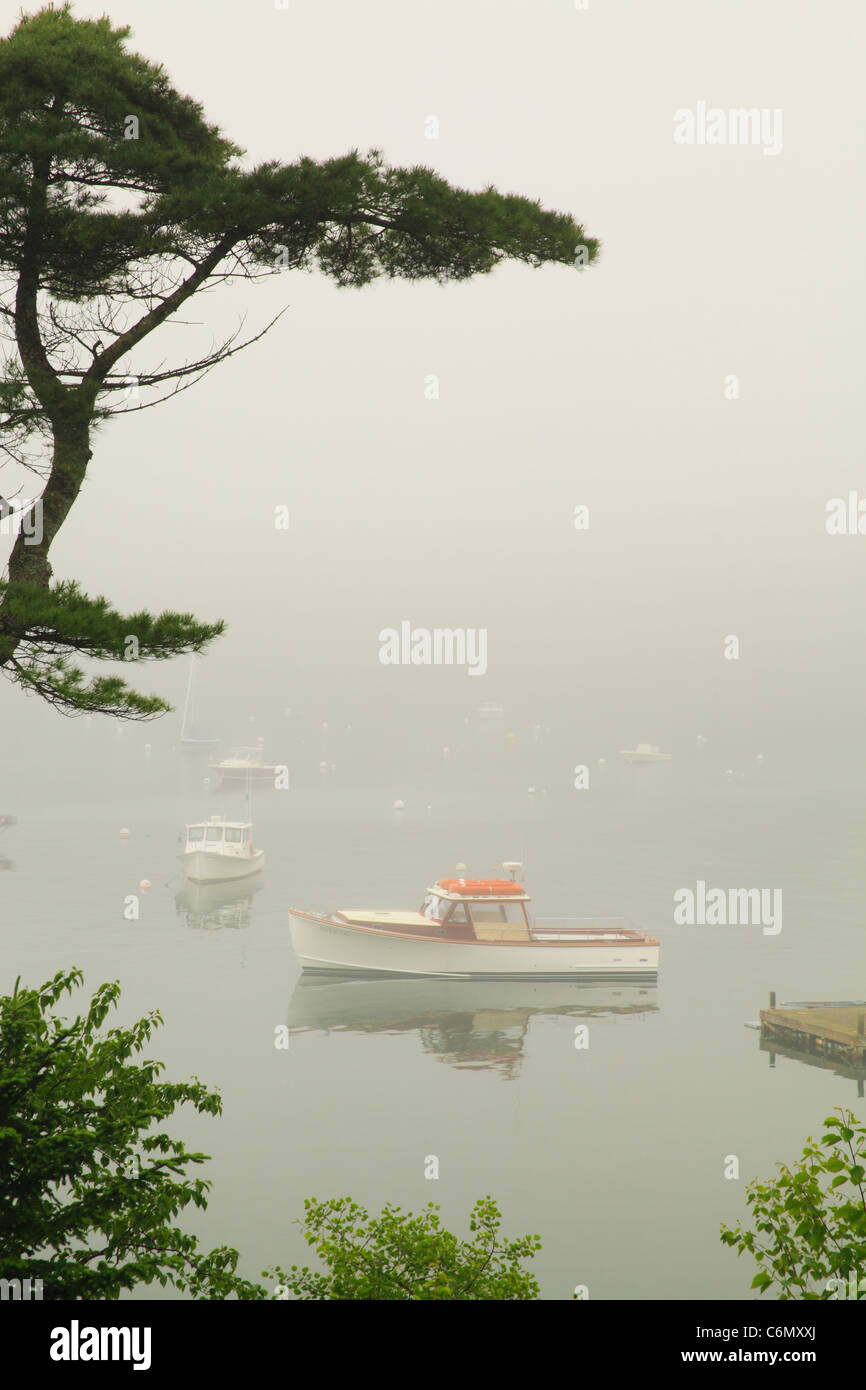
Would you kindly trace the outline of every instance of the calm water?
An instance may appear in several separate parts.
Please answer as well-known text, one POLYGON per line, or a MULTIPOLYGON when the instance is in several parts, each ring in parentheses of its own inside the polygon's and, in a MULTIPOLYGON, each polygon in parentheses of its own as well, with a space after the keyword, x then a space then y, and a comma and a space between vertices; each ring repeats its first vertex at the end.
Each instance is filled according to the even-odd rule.
POLYGON ((2 990, 79 964, 88 987, 119 978, 124 1023, 156 1007, 166 1020, 151 1046, 172 1079, 195 1074, 224 1094, 224 1118, 178 1117, 173 1130, 212 1155, 210 1207, 193 1221, 207 1244, 235 1244, 249 1276, 303 1252, 294 1222, 306 1197, 348 1194, 375 1209, 389 1199, 411 1209, 438 1200, 445 1223, 461 1231, 473 1200, 487 1192, 499 1199, 508 1232, 538 1231, 545 1247, 535 1263, 544 1298, 568 1298, 579 1283, 595 1298, 745 1297, 754 1269, 719 1245, 718 1226, 742 1212, 745 1180, 793 1157, 834 1104, 864 1110, 855 1081, 781 1056, 774 1067, 749 1028, 773 988, 783 999, 861 998, 864 990, 863 815, 855 774, 734 749, 715 756, 684 739, 670 765, 640 769, 593 762, 589 792, 572 789, 572 748, 560 731, 529 726, 507 742, 503 723, 437 730, 426 759, 402 757, 400 739, 360 727, 288 733, 266 750, 292 769, 291 791, 254 795, 255 841, 269 857, 257 891, 182 890, 176 837, 183 821, 245 809, 243 794, 215 795, 202 789, 203 766, 182 759, 161 726, 66 725, 57 765, 34 771, 25 749, 7 749, 0 766, 0 812, 17 814, 19 824, 1 835, 2 990), (302 983, 290 946, 287 907, 416 906, 427 884, 464 861, 472 874, 489 875, 507 858, 520 858, 538 915, 622 915, 643 921, 663 942, 657 988, 433 981, 302 983), (771 938, 758 927, 680 927, 673 924, 673 892, 702 880, 715 887, 780 887, 784 897, 784 930, 771 938), (124 921, 123 903, 146 878, 139 922, 124 921), (589 1024, 589 1050, 574 1048, 576 1022, 589 1024), (739 1157, 741 1181, 724 1178, 726 1155, 739 1157), (292 1029, 288 1052, 273 1047, 276 1027, 292 1029), (428 1155, 439 1158, 439 1180, 424 1179, 428 1155))

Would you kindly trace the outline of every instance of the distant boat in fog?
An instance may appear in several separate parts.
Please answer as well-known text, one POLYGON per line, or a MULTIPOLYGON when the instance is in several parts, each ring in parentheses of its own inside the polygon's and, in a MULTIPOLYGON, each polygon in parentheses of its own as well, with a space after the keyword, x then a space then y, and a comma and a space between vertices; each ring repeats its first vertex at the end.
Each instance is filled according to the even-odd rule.
POLYGON ((215 748, 220 740, 209 736, 196 725, 194 717, 193 689, 195 654, 191 659, 183 714, 180 741, 182 747, 193 750, 215 748))
POLYGON ((253 786, 274 785, 278 772, 277 765, 267 765, 263 759, 263 739, 259 738, 254 746, 241 746, 233 749, 224 760, 209 763, 209 770, 217 775, 219 787, 227 787, 246 788, 253 786))
POLYGON ((259 872, 263 866, 265 857, 263 850, 255 850, 251 836, 252 823, 228 821, 217 815, 207 821, 186 825, 184 849, 182 855, 185 877, 190 881, 201 884, 212 884, 245 879, 259 872))
POLYGON ((481 704, 478 708, 478 713, 481 719, 486 719, 501 718, 505 714, 504 705, 497 703, 488 701, 481 704))
POLYGON ((620 756, 628 763, 633 764, 644 765, 671 761, 672 754, 660 752, 658 745, 639 743, 635 749, 620 750, 620 756))

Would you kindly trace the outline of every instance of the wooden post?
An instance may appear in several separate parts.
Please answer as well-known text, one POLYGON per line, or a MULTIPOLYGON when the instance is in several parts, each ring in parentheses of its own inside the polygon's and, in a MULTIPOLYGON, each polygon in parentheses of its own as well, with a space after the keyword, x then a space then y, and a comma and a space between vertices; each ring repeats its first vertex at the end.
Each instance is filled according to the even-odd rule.
POLYGON ((770 1009, 776 1009, 776 995, 775 991, 771 991, 769 998, 769 1005, 770 1009))

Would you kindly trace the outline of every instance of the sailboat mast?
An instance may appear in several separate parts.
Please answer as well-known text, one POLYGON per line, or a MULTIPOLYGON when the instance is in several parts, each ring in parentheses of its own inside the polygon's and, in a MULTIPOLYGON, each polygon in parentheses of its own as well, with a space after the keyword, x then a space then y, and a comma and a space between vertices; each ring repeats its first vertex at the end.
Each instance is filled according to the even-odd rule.
POLYGON ((182 724, 181 735, 182 740, 187 737, 189 722, 189 718, 191 702, 193 676, 195 657, 194 652, 191 657, 182 724))

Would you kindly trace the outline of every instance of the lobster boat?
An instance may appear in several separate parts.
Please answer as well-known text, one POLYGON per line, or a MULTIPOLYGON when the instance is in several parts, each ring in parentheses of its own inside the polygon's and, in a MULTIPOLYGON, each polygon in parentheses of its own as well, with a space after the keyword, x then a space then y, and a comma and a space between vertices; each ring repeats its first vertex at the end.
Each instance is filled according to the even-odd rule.
POLYGON ((264 851, 255 849, 251 838, 252 824, 228 821, 218 815, 207 821, 186 825, 184 848, 182 856, 185 878, 192 883, 205 884, 221 883, 248 878, 262 869, 265 857, 264 851))
POLYGON ((654 979, 658 972, 659 942, 643 929, 619 919, 572 920, 536 919, 529 915, 530 894, 512 879, 442 879, 430 886, 418 911, 343 909, 329 914, 292 908, 288 916, 293 947, 304 971, 491 979, 515 977, 536 979, 574 977, 654 979))

